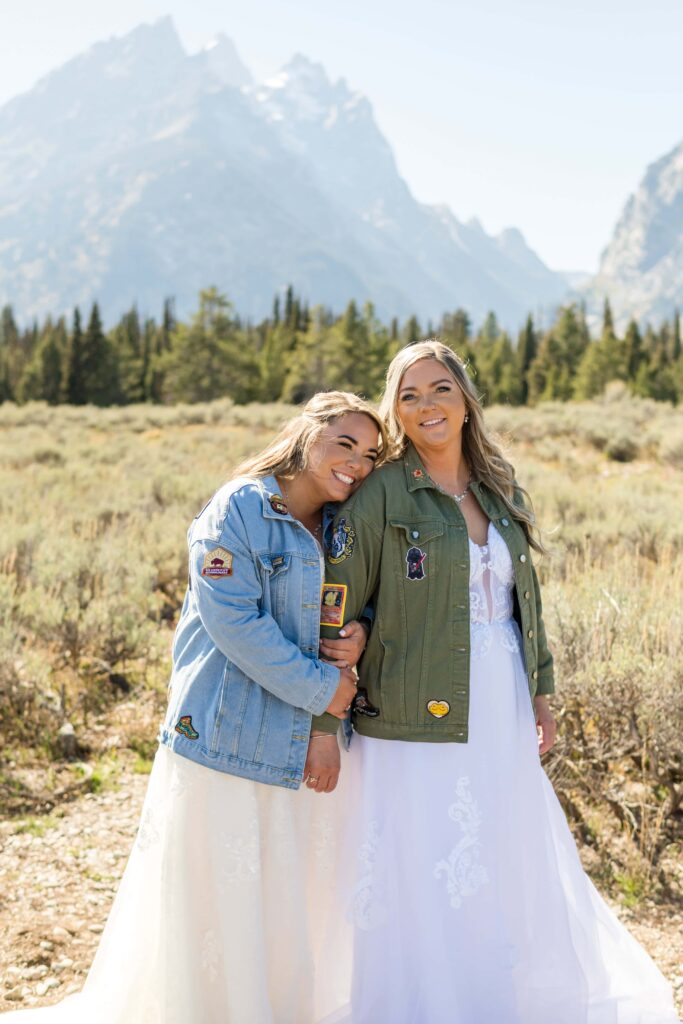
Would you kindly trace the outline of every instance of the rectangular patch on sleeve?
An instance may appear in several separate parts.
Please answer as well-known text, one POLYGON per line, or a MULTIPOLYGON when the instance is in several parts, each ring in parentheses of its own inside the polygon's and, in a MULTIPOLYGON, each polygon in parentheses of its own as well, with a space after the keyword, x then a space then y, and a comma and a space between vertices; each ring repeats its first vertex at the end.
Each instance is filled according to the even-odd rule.
POLYGON ((321 625, 330 626, 336 628, 340 628, 344 622, 344 613, 347 595, 347 585, 339 584, 323 584, 321 599, 321 625))
POLYGON ((223 577, 230 577, 233 573, 233 555, 226 549, 219 547, 214 550, 206 553, 204 557, 201 575, 213 579, 219 579, 223 577))

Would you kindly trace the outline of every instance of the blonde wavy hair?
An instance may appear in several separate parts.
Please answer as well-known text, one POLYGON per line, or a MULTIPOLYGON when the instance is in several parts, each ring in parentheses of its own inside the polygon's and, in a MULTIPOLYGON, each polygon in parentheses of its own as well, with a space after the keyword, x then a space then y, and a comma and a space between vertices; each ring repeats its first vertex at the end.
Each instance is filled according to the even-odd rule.
POLYGON ((350 413, 359 413, 365 415, 375 423, 380 441, 378 448, 378 464, 386 455, 388 444, 384 422, 377 411, 371 404, 352 393, 337 391, 317 393, 308 401, 298 414, 287 422, 273 440, 258 454, 244 461, 233 470, 232 476, 261 476, 274 475, 291 478, 305 469, 309 461, 311 449, 327 425, 350 413))
POLYGON ((436 340, 432 339, 407 346, 399 351, 387 369, 384 393, 379 410, 387 427, 388 439, 387 460, 396 460, 404 454, 409 443, 398 413, 398 394, 402 380, 407 370, 418 361, 431 359, 441 364, 455 381, 461 390, 469 417, 462 430, 462 450, 473 478, 484 484, 501 499, 508 511, 523 527, 530 546, 541 553, 545 550, 536 529, 533 508, 528 493, 516 483, 514 467, 504 456, 500 446, 486 428, 480 398, 468 374, 464 363, 451 348, 436 340))

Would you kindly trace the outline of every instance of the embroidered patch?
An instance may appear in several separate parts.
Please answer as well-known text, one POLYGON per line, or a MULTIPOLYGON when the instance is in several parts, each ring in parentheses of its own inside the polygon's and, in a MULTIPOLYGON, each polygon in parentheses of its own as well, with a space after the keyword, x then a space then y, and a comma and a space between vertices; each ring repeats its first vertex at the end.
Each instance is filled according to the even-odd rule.
POLYGON ((192 724, 192 720, 190 715, 185 715, 180 717, 179 721, 175 724, 175 731, 191 740, 196 740, 199 738, 199 734, 194 728, 192 724))
POLYGON ((286 515, 288 511, 288 506, 280 494, 273 494, 269 500, 270 505, 273 511, 281 515, 286 515))
POLYGON ((211 579, 219 579, 222 577, 230 577, 233 573, 233 555, 226 549, 219 547, 212 551, 205 553, 201 573, 202 577, 207 577, 211 579))
POLYGON ((340 628, 344 622, 343 618, 347 595, 347 586, 342 584, 341 585, 331 584, 323 584, 321 600, 321 616, 320 621, 322 625, 330 626, 336 628, 340 628))
POLYGON ((424 562, 428 554, 417 547, 410 547, 406 555, 407 572, 406 577, 409 580, 423 580, 425 576, 424 562))
POLYGON ((331 564, 337 564, 349 557, 352 554, 355 543, 356 534, 352 527, 348 525, 345 518, 341 518, 338 523, 333 532, 330 545, 328 559, 331 564))
POLYGON ((359 687, 352 704, 352 708, 353 712, 364 716, 374 718, 380 716, 380 710, 371 703, 368 697, 366 689, 359 687))
POLYGON ((412 474, 415 479, 419 479, 423 477, 424 475, 423 470, 419 468, 416 468, 413 472, 412 474))
POLYGON ((438 719, 440 719, 448 715, 450 711, 450 704, 444 700, 437 700, 433 699, 427 702, 427 709, 432 716, 438 719))

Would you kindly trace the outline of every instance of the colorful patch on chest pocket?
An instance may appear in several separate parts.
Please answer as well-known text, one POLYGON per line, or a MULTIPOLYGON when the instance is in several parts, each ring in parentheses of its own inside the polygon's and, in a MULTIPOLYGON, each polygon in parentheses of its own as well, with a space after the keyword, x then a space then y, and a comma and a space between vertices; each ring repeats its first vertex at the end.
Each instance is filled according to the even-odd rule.
POLYGON ((423 580, 426 575, 424 564, 428 554, 417 547, 413 546, 408 551, 406 555, 406 562, 407 568, 406 579, 416 581, 423 580))

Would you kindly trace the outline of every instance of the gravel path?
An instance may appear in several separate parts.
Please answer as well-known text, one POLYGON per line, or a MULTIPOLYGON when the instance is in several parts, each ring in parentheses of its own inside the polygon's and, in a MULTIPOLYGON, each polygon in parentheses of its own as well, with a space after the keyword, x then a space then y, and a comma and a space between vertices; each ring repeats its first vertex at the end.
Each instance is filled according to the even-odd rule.
MULTIPOLYGON (((0 821, 0 1010, 52 1003, 81 988, 92 959, 135 834, 148 776, 129 773, 122 778, 120 790, 87 794, 44 817, 0 821)), ((683 1015, 683 910, 646 902, 634 910, 615 908, 676 988, 679 1014, 683 1015)))

